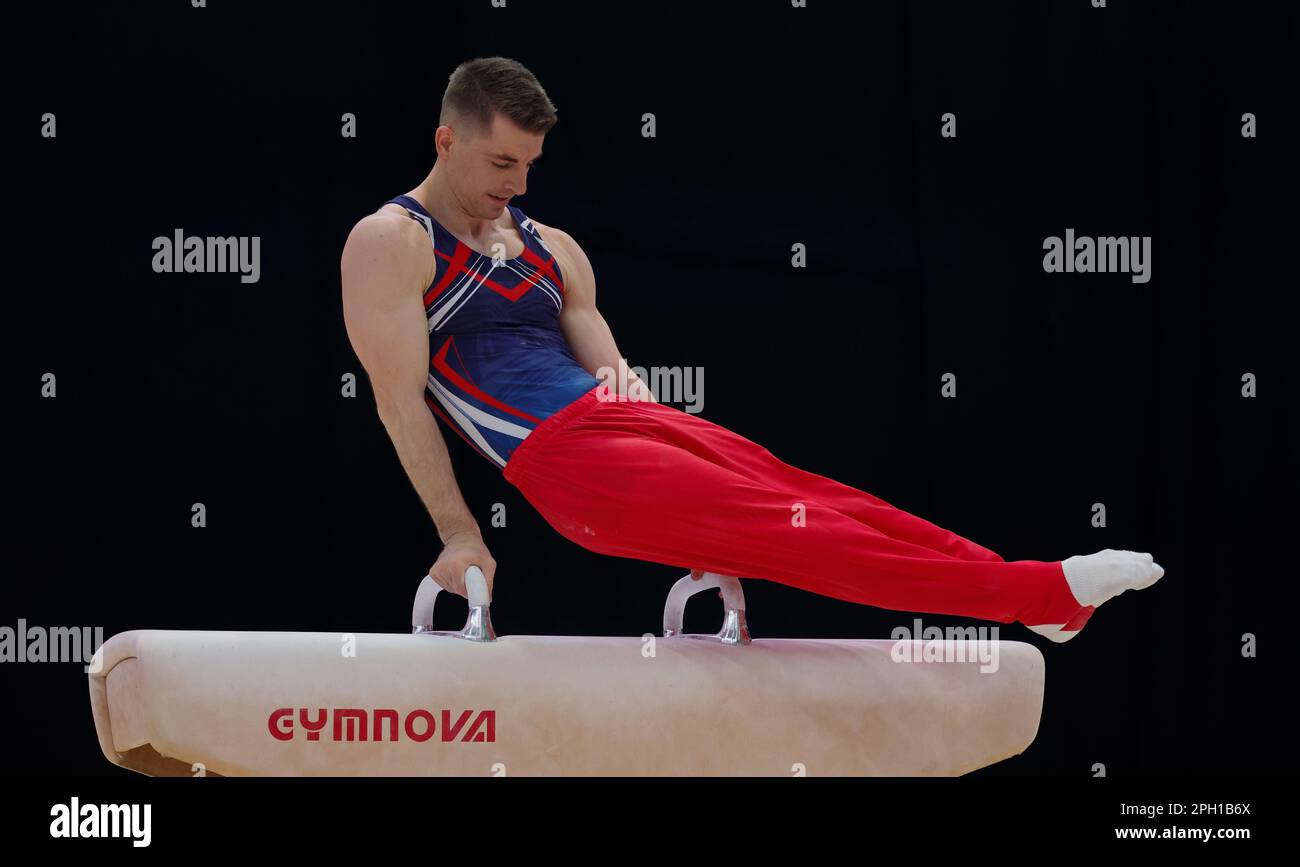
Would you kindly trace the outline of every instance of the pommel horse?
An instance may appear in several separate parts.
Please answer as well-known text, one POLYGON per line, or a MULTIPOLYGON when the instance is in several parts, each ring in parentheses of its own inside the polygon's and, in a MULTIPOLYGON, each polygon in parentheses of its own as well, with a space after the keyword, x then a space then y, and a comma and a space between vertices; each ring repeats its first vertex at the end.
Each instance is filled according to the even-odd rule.
POLYGON ((1018 641, 995 641, 993 671, 963 641, 751 639, 740 580, 712 573, 678 579, 666 598, 661 636, 615 637, 495 635, 485 577, 476 566, 467 570, 468 617, 461 631, 435 631, 432 614, 441 588, 426 575, 414 595, 411 633, 332 633, 252 631, 132 630, 112 636, 96 653, 89 674, 90 701, 100 746, 109 761, 143 774, 165 776, 957 776, 1020 754, 1035 738, 1042 709, 1045 663, 1038 647, 1018 641), (685 604, 695 593, 719 589, 725 613, 719 633, 684 634, 685 604))

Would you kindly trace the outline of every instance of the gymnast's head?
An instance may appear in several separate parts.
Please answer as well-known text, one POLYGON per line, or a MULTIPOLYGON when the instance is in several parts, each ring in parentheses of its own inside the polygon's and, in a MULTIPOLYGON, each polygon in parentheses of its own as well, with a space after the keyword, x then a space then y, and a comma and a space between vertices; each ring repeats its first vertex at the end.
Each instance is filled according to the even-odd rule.
POLYGON ((544 136, 558 121, 556 110, 536 77, 517 61, 502 57, 479 58, 460 64, 451 75, 443 98, 435 141, 437 160, 435 167, 467 213, 486 220, 499 217, 510 198, 526 193, 528 171, 541 155, 544 136))

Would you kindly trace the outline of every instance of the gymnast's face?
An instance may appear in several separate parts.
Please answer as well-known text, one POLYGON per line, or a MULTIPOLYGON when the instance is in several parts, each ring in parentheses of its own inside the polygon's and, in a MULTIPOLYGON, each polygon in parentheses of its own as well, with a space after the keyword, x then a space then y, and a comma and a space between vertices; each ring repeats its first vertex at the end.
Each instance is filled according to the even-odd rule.
POLYGON ((465 124, 453 125, 445 147, 439 141, 439 159, 446 159, 451 170, 448 175, 465 210, 478 218, 495 219, 502 214, 509 199, 526 193, 528 172, 541 155, 544 135, 524 131, 503 115, 495 112, 490 130, 477 134, 465 124), (457 133, 457 127, 470 130, 469 134, 457 133))

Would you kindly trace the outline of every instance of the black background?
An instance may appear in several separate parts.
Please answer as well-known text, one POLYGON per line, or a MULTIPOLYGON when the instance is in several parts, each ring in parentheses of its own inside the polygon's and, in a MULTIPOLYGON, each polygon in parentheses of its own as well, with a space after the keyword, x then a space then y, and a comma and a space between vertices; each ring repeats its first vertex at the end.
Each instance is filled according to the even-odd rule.
MULTIPOLYGON (((1077 639, 1058 646, 1009 624, 1001 636, 1039 644, 1049 665, 1043 723, 1028 752, 975 775, 1090 777, 1097 762, 1113 777, 1194 773, 1282 773, 1291 685, 1295 423, 1295 14, 1292 3, 1071 2, 683 3, 474 2, 406 4, 110 3, 29 10, 10 32, 10 283, 4 297, 8 420, 3 426, 8 549, 0 624, 103 626, 105 636, 136 628, 405 632, 413 589, 439 551, 438 539, 387 438, 342 324, 338 258, 352 224, 427 174, 441 93, 455 64, 477 56, 512 56, 537 74, 560 113, 520 209, 577 239, 595 266, 599 306, 631 364, 704 367, 704 416, 763 444, 785 461, 862 488, 1014 559, 1054 560, 1111 547, 1152 552, 1167 574, 1154 588, 1107 602, 1077 639), (1044 274, 1042 240, 1070 228, 1082 235, 1152 235, 1152 281, 1136 285, 1124 274, 1044 274), (180 227, 188 234, 261 236, 262 280, 243 285, 236 274, 154 274, 151 241, 180 227), (791 244, 807 244, 809 268, 790 267, 791 244), (958 138, 939 137, 942 113, 956 113, 958 138), (40 397, 42 374, 58 376, 58 398, 40 397), (1240 137, 1244 112, 1258 116, 1258 138, 1240 137), (189 526, 194 502, 207 504, 208 527, 189 526), (40 137, 43 113, 57 115, 57 139, 40 137), (944 373, 957 375, 958 398, 939 396, 944 373), (1242 634, 1258 637, 1259 658, 1242 658, 1242 634), (657 115, 657 138, 640 136, 642 113, 657 115), (1258 398, 1240 396, 1242 374, 1258 377, 1258 398), (347 373, 362 381, 358 398, 339 395, 347 373), (357 115, 357 139, 339 135, 345 112, 357 115), (1107 505, 1108 527, 1090 526, 1095 502, 1107 505)), ((681 569, 589 554, 554 533, 496 470, 443 428, 464 494, 499 565, 492 613, 500 634, 638 635, 658 630, 665 593, 681 569), (506 504, 508 528, 490 527, 492 504, 506 504)), ((3 664, 12 770, 52 775, 123 777, 97 746, 80 664, 3 664)), ((840 602, 762 580, 745 582, 754 637, 884 637, 915 615, 840 602)), ((700 602, 688 612, 688 631, 715 630, 718 604, 700 602)), ((461 625, 464 601, 440 607, 439 629, 461 625)), ((993 625, 925 614, 926 625, 993 625)))

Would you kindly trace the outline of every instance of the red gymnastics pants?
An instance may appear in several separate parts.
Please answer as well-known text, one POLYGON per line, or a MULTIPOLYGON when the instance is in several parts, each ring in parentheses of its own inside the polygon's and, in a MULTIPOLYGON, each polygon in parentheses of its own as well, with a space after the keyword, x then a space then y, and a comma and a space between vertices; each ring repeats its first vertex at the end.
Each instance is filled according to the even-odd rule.
POLYGON ((763 447, 711 422, 660 403, 627 400, 598 386, 541 422, 516 448, 502 472, 556 531, 592 552, 741 577, 766 579, 844 600, 889 609, 1035 624, 1063 624, 1087 615, 1070 591, 1059 561, 1004 561, 999 555, 863 491, 783 463, 763 447))

